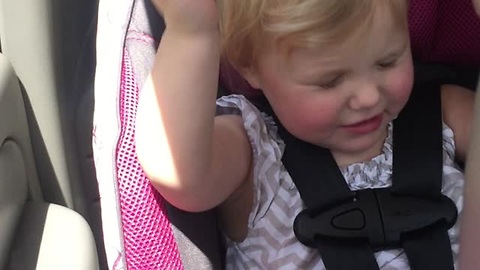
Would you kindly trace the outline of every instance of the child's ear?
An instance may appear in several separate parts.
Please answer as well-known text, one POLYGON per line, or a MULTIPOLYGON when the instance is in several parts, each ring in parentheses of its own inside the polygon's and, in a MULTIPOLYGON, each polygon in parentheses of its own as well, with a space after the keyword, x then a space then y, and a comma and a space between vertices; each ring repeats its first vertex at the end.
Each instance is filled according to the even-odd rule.
POLYGON ((258 73, 255 68, 251 67, 243 67, 245 68, 240 68, 239 72, 240 72, 244 79, 249 83, 252 88, 257 89, 262 89, 260 79, 258 73))

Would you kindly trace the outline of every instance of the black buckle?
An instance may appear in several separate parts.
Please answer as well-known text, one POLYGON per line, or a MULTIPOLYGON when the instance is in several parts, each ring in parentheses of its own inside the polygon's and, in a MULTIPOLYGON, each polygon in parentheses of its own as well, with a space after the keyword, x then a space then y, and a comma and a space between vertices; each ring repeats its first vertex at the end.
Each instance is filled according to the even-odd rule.
POLYGON ((335 238, 341 240, 356 239, 360 238, 369 240, 371 247, 375 251, 387 248, 400 246, 402 233, 410 232, 431 226, 440 221, 445 220, 449 229, 455 224, 457 217, 457 209, 455 203, 446 196, 442 195, 436 200, 392 194, 389 187, 382 189, 368 189, 357 191, 354 200, 331 208, 319 213, 315 213, 307 209, 299 213, 295 219, 294 226, 294 232, 299 241, 308 247, 315 247, 315 238, 335 238))

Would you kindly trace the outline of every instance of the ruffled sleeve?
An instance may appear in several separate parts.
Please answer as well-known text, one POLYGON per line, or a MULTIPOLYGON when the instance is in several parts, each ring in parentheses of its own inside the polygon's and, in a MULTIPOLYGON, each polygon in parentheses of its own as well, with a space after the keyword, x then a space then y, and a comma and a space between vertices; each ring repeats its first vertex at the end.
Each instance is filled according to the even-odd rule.
POLYGON ((265 215, 280 187, 282 177, 281 176, 284 169, 281 162, 281 158, 283 153, 283 143, 277 134, 277 129, 272 118, 261 112, 243 96, 239 95, 229 95, 221 98, 217 100, 217 115, 231 114, 240 115, 243 119, 244 126, 252 148, 253 154, 253 159, 254 203, 249 217, 248 224, 249 228, 253 228, 258 221, 265 215))

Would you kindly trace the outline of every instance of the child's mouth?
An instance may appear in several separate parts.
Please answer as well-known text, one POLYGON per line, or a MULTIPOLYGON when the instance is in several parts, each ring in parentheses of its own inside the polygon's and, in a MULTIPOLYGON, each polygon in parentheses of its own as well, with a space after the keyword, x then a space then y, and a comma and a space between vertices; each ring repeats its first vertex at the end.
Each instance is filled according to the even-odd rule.
POLYGON ((382 122, 383 118, 383 113, 378 115, 371 118, 351 125, 348 125, 344 126, 344 129, 351 133, 358 134, 364 134, 372 132, 379 128, 382 122))

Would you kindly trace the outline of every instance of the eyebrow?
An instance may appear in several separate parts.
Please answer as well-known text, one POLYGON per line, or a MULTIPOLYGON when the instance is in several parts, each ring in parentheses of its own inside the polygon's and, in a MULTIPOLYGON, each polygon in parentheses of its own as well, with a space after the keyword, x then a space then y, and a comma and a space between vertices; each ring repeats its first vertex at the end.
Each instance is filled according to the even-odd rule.
POLYGON ((398 49, 393 50, 387 54, 383 57, 382 56, 381 60, 397 58, 401 56, 406 50, 408 47, 409 42, 407 42, 398 49))
POLYGON ((302 78, 300 78, 299 82, 306 83, 322 83, 330 81, 338 78, 339 77, 344 76, 350 73, 352 69, 333 69, 321 74, 321 77, 315 76, 310 76, 302 78))
POLYGON ((322 80, 327 81, 331 79, 334 79, 340 76, 345 75, 351 72, 351 70, 349 69, 335 69, 326 72, 322 74, 322 80))

